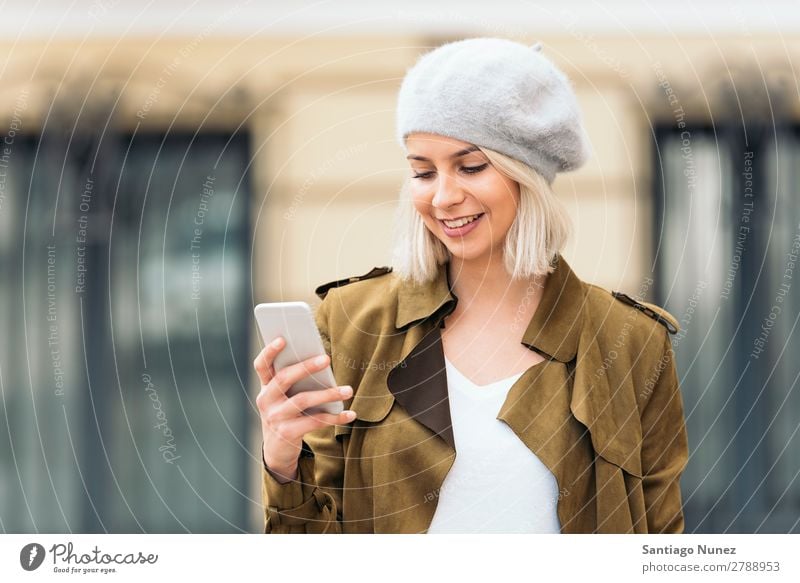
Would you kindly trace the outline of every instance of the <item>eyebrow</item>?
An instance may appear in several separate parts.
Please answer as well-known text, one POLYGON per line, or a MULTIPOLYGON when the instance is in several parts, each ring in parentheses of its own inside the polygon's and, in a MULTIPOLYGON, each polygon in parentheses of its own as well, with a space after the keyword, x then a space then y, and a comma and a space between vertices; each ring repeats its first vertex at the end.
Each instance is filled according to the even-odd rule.
MULTIPOLYGON (((473 146, 468 147, 462 150, 458 151, 448 157, 451 159, 454 159, 465 155, 475 151, 479 150, 478 146, 473 146)), ((421 156, 409 155, 406 159, 412 160, 416 160, 430 162, 431 160, 425 157, 421 156)))

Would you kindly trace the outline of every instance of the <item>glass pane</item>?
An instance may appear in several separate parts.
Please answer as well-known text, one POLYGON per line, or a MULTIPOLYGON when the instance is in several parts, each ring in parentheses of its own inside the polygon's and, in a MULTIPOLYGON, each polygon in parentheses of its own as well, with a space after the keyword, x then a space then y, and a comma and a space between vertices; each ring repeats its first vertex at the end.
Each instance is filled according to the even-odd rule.
POLYGON ((658 142, 662 163, 658 169, 663 182, 661 214, 663 218, 658 258, 660 278, 657 288, 665 307, 681 319, 682 330, 674 339, 689 432, 690 460, 682 481, 687 532, 797 532, 800 527, 800 462, 795 454, 798 443, 798 359, 797 331, 800 286, 792 285, 795 257, 800 247, 800 207, 796 204, 800 182, 798 172, 800 149, 796 132, 785 130, 774 132, 753 125, 746 135, 722 124, 712 130, 692 129, 688 142, 678 131, 661 131, 658 142))
POLYGON ((4 531, 100 532, 237 532, 246 530, 249 499, 246 491, 252 454, 247 446, 250 405, 247 397, 249 298, 248 158, 246 136, 226 134, 105 136, 66 136, 51 131, 44 139, 17 139, 8 173, 0 219, 2 226, 0 311, 5 329, 20 331, 0 338, 0 375, 4 413, 0 430, 0 518, 4 531))

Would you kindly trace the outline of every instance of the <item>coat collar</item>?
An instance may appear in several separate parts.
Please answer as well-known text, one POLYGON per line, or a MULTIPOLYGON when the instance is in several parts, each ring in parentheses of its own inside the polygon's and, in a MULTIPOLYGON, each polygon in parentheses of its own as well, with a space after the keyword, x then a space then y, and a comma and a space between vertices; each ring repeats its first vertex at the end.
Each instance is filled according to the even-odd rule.
MULTIPOLYGON (((447 380, 440 331, 444 318, 455 309, 458 299, 452 291, 446 264, 440 265, 435 279, 423 285, 400 284, 396 325, 398 329, 416 322, 407 332, 401 363, 390 371, 387 380, 388 389, 410 415, 425 425, 444 440, 451 448, 455 449, 449 408, 447 380)), ((581 327, 585 288, 559 253, 553 261, 554 270, 546 280, 541 300, 521 339, 522 344, 541 353, 563 368, 576 357, 581 327)))
MULTIPOLYGON (((576 357, 581 324, 582 307, 585 299, 585 290, 583 284, 559 252, 551 264, 556 268, 547 278, 540 302, 522 337, 522 343, 528 347, 561 362, 569 362, 576 357)), ((398 330, 411 323, 437 316, 448 315, 455 307, 459 298, 453 293, 448 271, 448 263, 438 265, 437 276, 432 280, 420 285, 401 281, 398 291, 398 305, 395 325, 398 330)))

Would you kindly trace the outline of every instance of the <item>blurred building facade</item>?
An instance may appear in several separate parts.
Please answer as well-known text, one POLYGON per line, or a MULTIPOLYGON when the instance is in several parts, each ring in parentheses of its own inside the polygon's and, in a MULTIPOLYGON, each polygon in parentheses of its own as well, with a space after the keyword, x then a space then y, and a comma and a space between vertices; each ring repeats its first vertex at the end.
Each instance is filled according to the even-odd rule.
MULTIPOLYGON (((0 134, 9 137, 0 221, 0 311, 6 332, 0 342, 4 427, 0 434, 0 515, 3 531, 216 532, 260 531, 262 523, 256 378, 250 365, 260 346, 251 316, 253 303, 297 299, 316 304, 314 286, 389 263, 389 232, 406 163, 394 137, 394 101, 401 77, 420 52, 457 37, 453 35, 326 37, 220 36, 201 33, 196 36, 23 41, 0 45, 5 65, 0 93, 0 134)), ((751 358, 765 318, 769 321, 799 226, 796 66, 800 40, 761 35, 707 38, 617 34, 594 38, 571 28, 568 18, 560 35, 525 31, 514 40, 543 42, 544 52, 565 70, 575 85, 595 153, 584 169, 558 177, 553 187, 571 211, 575 232, 564 254, 581 278, 664 305, 682 321, 683 332, 675 339, 693 453, 683 484, 688 532, 797 532, 800 510, 798 413, 796 325, 800 284, 790 288, 762 352, 751 358), (756 176, 748 197, 745 172, 756 176)))

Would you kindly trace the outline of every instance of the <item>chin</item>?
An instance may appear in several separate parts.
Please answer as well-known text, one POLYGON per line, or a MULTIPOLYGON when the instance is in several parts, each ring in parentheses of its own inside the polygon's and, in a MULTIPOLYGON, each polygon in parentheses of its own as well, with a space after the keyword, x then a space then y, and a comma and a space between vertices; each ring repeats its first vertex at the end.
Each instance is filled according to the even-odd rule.
POLYGON ((451 258, 456 258, 462 261, 467 261, 477 259, 489 255, 490 251, 489 247, 471 247, 466 249, 462 247, 452 247, 445 244, 451 258))

